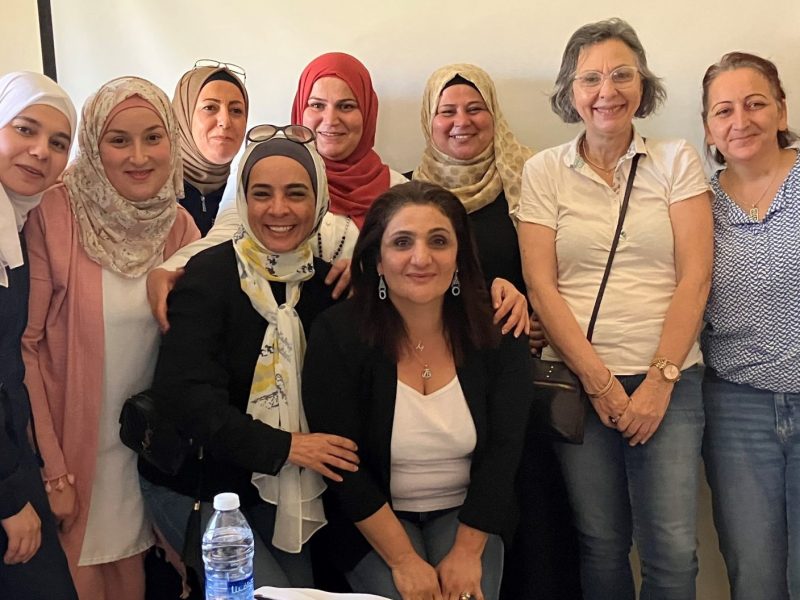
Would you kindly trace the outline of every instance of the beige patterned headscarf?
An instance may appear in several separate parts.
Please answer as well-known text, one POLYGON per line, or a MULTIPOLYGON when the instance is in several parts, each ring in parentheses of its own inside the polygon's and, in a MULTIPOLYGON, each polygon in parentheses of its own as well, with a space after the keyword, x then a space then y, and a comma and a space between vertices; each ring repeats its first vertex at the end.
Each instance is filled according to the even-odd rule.
POLYGON ((522 169, 525 162, 533 153, 531 149, 521 144, 512 133, 500 109, 494 84, 488 74, 479 67, 469 64, 452 64, 440 68, 431 75, 426 85, 422 100, 421 123, 426 145, 419 167, 414 172, 412 178, 437 184, 453 192, 461 201, 469 214, 495 201, 501 191, 505 191, 510 213, 514 213, 519 202, 522 169), (463 160, 450 157, 434 146, 431 134, 431 124, 437 110, 441 94, 447 83, 458 75, 474 84, 483 98, 494 121, 494 142, 482 153, 471 159, 463 160))
POLYGON ((81 245, 93 261, 126 277, 135 278, 144 274, 161 262, 166 239, 175 219, 177 208, 176 198, 183 196, 183 177, 178 139, 178 127, 168 98, 163 91, 149 81, 136 77, 121 77, 104 84, 84 105, 79 133, 79 154, 64 174, 64 182, 69 192, 74 215, 79 229, 81 245), (140 202, 132 202, 121 195, 109 181, 100 158, 99 145, 109 117, 122 102, 134 97, 146 101, 161 119, 166 129, 170 145, 170 159, 171 175, 156 196, 140 202))

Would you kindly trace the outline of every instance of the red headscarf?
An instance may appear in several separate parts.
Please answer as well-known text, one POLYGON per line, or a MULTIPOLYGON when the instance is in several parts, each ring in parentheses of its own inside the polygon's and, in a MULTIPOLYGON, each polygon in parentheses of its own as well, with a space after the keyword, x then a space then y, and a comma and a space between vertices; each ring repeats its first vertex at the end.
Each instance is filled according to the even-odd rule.
POLYGON ((322 77, 334 76, 345 82, 354 94, 363 118, 363 131, 361 139, 353 153, 344 160, 335 161, 324 158, 330 193, 330 211, 336 214, 350 216, 361 230, 366 212, 377 197, 389 188, 390 176, 389 169, 373 149, 377 122, 378 98, 373 88, 369 72, 361 62, 348 54, 335 52, 321 55, 312 61, 301 74, 292 110, 292 124, 302 124, 304 112, 314 83, 322 77))

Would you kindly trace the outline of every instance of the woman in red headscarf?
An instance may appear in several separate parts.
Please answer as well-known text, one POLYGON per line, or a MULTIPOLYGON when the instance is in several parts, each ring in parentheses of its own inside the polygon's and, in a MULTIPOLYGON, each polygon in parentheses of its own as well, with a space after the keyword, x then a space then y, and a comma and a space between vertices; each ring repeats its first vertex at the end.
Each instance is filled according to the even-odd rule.
POLYGON ((324 260, 331 262, 337 259, 350 257, 365 215, 375 199, 392 185, 406 181, 405 177, 384 164, 374 148, 378 109, 378 101, 368 70, 359 60, 345 53, 334 52, 321 55, 312 61, 301 74, 292 109, 292 123, 305 125, 315 132, 317 149, 325 162, 331 201, 330 208, 318 236, 316 250, 324 260))

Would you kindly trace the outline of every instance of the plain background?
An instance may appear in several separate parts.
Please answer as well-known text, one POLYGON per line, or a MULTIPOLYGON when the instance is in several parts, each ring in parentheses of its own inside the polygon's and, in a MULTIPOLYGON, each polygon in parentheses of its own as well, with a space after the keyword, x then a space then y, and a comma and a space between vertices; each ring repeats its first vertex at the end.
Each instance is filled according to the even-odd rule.
MULTIPOLYGON (((790 108, 800 109, 800 0, 675 0, 660 3, 637 0, 534 2, 530 0, 457 1, 453 0, 406 0, 398 3, 369 0, 309 1, 235 0, 52 0, 58 78, 78 106, 105 81, 117 76, 135 74, 152 80, 171 96, 178 78, 201 57, 239 64, 246 69, 251 102, 250 123, 287 124, 299 73, 312 58, 327 51, 345 51, 358 57, 370 70, 380 101, 376 148, 386 163, 401 172, 415 168, 423 146, 419 117, 420 98, 428 75, 439 66, 454 62, 472 62, 484 68, 494 79, 505 115, 519 139, 537 150, 565 142, 581 129, 564 124, 550 111, 548 99, 566 41, 575 29, 585 23, 619 15, 634 26, 647 52, 650 68, 664 79, 669 98, 659 113, 636 125, 646 137, 685 137, 703 152, 703 134, 700 116, 700 83, 706 67, 728 51, 745 49, 777 62, 788 96, 790 123, 797 123, 790 108)), ((0 22, 0 74, 12 70, 42 70, 36 0, 4 0, 0 22)), ((728 600, 727 584, 710 515, 709 492, 704 484, 701 499, 699 600, 728 600)))

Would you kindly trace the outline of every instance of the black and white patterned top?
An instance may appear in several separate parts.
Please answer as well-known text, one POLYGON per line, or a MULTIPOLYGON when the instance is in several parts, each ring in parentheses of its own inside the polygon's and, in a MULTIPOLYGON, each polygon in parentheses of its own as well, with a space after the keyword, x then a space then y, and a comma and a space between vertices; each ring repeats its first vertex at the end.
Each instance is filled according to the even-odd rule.
POLYGON ((724 379, 775 392, 800 393, 800 152, 793 166, 777 193, 762 222, 753 221, 723 190, 719 182, 719 171, 712 177, 715 248, 712 287, 705 317, 708 325, 702 337, 705 360, 724 379))

